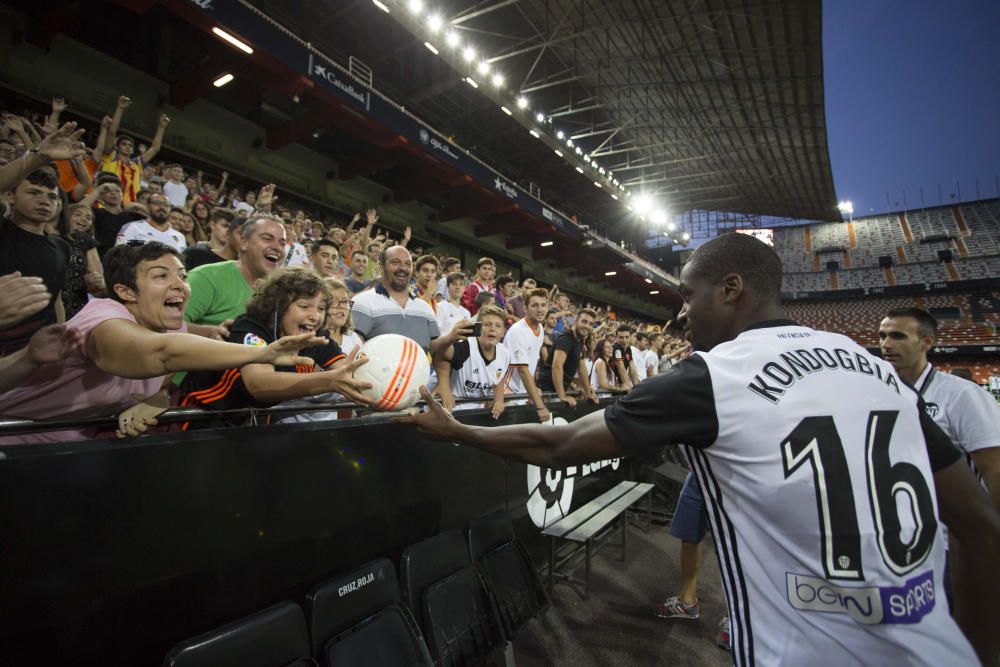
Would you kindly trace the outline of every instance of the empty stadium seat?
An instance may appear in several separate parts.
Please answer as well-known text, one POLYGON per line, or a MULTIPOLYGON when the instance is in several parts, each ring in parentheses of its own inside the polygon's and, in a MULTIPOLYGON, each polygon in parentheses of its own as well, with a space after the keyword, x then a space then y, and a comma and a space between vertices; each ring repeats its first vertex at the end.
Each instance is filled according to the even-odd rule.
POLYGON ((499 654, 504 649, 505 639, 496 608, 483 580, 471 564, 468 549, 460 532, 454 529, 406 548, 401 559, 401 582, 405 598, 421 626, 432 656, 439 667, 480 664, 484 660, 499 654))
POLYGON ((433 663, 423 639, 409 610, 402 604, 395 568, 389 559, 377 559, 320 585, 308 594, 306 606, 308 615, 312 653, 321 665, 332 667, 343 665, 390 667, 398 665, 429 666, 433 663))
POLYGON ((316 664, 310 655, 309 639, 303 612, 299 606, 291 602, 283 602, 274 606, 176 645, 167 655, 164 661, 165 667, 221 667, 225 666, 256 667, 304 667, 316 664))
POLYGON ((529 620, 544 613, 550 606, 549 596, 528 553, 521 542, 516 539, 511 523, 506 512, 500 510, 481 517, 471 522, 468 532, 470 555, 482 574, 495 601, 507 639, 512 640, 516 631, 529 620))

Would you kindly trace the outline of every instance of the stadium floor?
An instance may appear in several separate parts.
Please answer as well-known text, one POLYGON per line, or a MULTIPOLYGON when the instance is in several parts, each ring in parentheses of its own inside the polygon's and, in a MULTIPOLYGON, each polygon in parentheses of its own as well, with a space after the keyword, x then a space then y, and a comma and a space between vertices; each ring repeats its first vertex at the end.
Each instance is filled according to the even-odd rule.
POLYGON ((696 621, 659 619, 652 615, 651 605, 675 593, 679 583, 679 540, 670 536, 663 525, 654 525, 648 534, 634 526, 630 528, 627 563, 617 560, 618 550, 610 543, 592 562, 590 599, 585 601, 569 586, 557 585, 553 592, 553 606, 543 619, 532 621, 522 630, 514 643, 515 660, 519 667, 548 667, 554 665, 570 665, 577 667, 656 665, 682 665, 686 667, 711 667, 733 665, 730 655, 715 645, 717 626, 726 608, 715 553, 710 537, 703 543, 699 590, 702 616, 696 621))

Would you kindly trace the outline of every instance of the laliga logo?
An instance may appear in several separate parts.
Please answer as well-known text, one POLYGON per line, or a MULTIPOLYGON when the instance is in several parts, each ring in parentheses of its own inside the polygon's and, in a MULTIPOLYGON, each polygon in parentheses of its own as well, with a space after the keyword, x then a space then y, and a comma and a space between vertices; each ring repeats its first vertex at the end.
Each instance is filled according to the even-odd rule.
MULTIPOLYGON (((529 515, 536 526, 543 528, 559 520, 570 512, 575 478, 586 476, 610 465, 613 470, 617 470, 620 464, 619 458, 582 465, 581 467, 571 466, 563 470, 553 470, 527 464, 527 480, 529 495, 526 505, 529 515)), ((564 418, 555 417, 549 422, 553 425, 563 425, 569 423, 564 418)))

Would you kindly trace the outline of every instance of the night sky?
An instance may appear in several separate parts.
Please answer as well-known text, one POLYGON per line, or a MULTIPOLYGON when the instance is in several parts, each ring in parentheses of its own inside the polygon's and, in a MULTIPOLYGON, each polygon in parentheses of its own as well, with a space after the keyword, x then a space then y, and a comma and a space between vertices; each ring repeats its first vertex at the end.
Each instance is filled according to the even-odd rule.
POLYGON ((998 196, 996 176, 1000 173, 1000 3, 995 0, 960 0, 953 2, 926 0, 825 0, 824 5, 824 57, 827 125, 832 165, 838 198, 852 200, 857 215, 998 196))

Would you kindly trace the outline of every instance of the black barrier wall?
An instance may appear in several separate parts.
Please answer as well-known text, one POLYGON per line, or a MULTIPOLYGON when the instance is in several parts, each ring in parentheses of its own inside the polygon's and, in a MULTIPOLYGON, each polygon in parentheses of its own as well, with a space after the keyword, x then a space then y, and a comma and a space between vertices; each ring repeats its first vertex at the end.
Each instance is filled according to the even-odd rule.
MULTIPOLYGON (((287 598, 300 602, 313 585, 380 555, 397 561, 404 547, 447 529, 464 528, 472 518, 501 507, 511 510, 519 536, 540 554, 538 529, 528 514, 529 475, 525 467, 469 448, 422 439, 413 428, 388 424, 383 416, 345 421, 177 433, 126 442, 105 440, 67 445, 30 445, 5 449, 9 457, 0 460, 0 560, 0 664, 159 665, 172 644, 287 598)), ((542 471, 533 502, 553 506, 566 500, 566 485, 573 485, 569 504, 575 508, 623 477, 625 469, 617 464, 570 471, 568 478, 542 471)), ((535 409, 508 407, 499 424, 534 421, 535 409)), ((467 423, 496 424, 483 410, 461 413, 467 423)), ((597 407, 554 410, 570 421, 597 407)))

